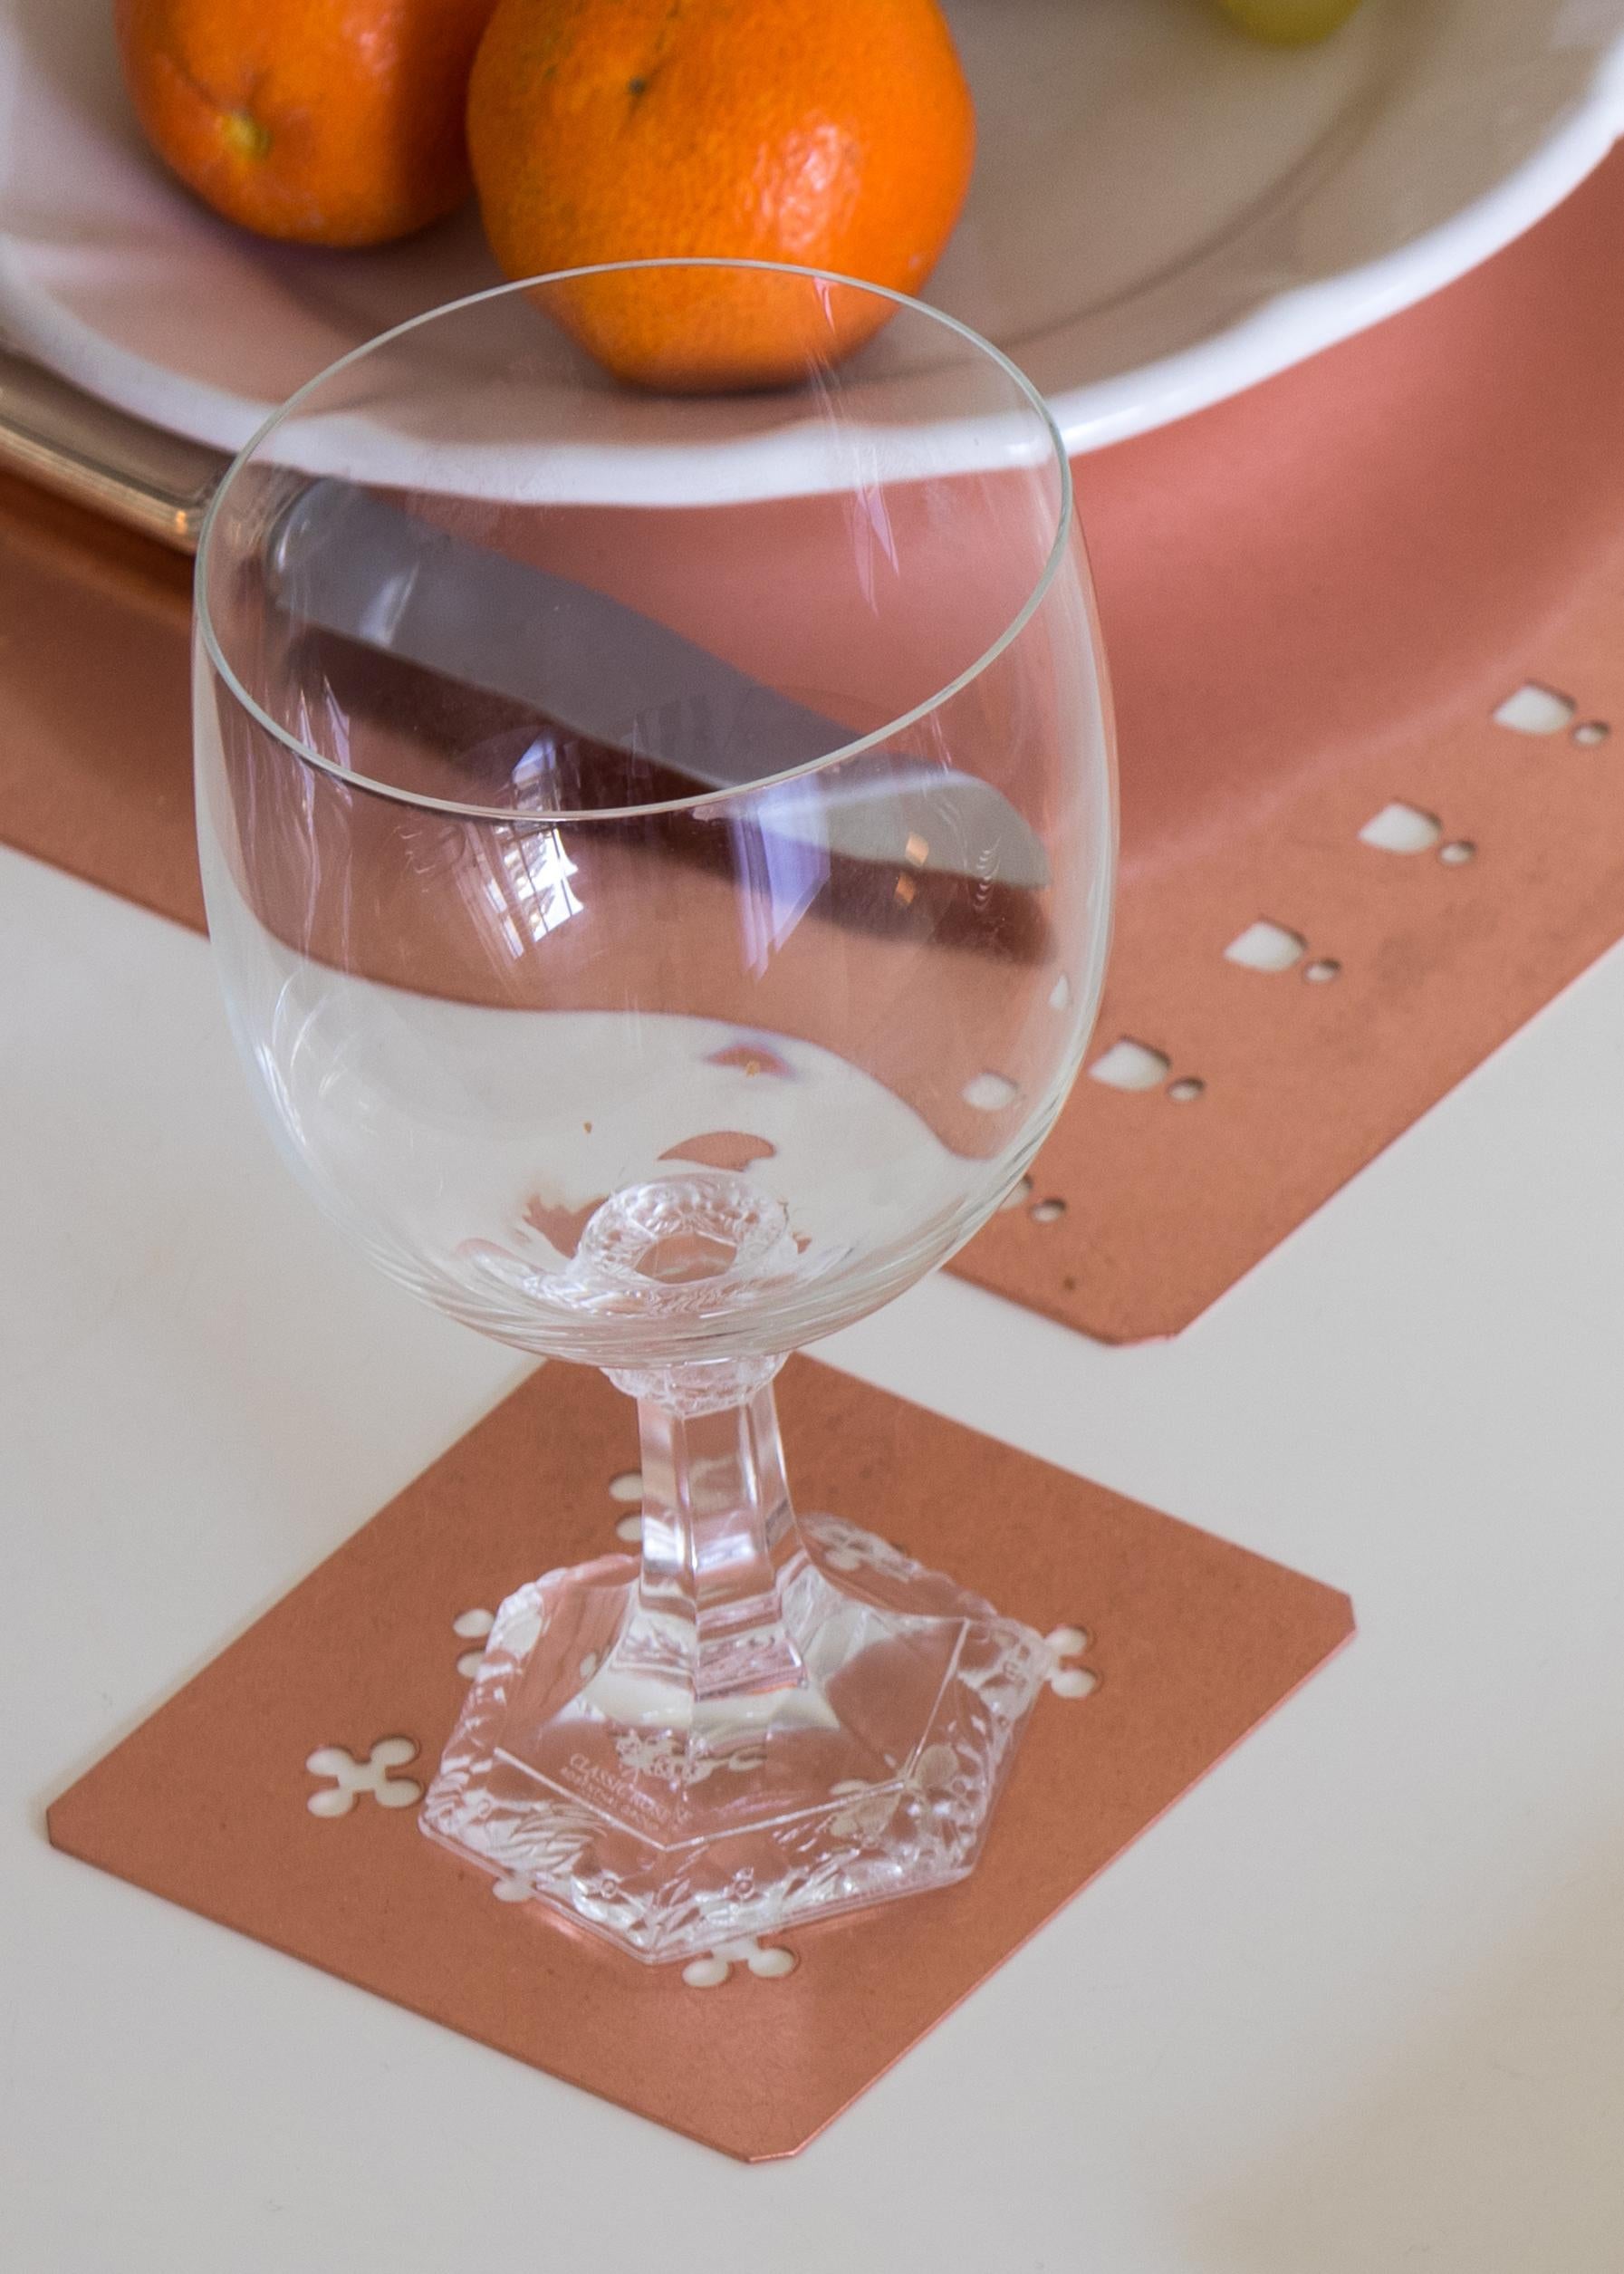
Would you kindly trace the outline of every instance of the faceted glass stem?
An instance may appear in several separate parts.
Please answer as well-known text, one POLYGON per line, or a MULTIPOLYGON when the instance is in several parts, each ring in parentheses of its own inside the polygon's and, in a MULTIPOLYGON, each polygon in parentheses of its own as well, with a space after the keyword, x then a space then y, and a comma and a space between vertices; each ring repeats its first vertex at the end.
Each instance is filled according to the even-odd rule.
POLYGON ((804 1667, 785 1626, 784 1585, 805 1560, 787 1488, 773 1385, 769 1382, 735 1407, 687 1416, 649 1396, 639 1401, 644 1502, 639 1622, 627 1641, 649 1645, 675 1684, 699 1706, 781 1691, 804 1681, 804 1667))

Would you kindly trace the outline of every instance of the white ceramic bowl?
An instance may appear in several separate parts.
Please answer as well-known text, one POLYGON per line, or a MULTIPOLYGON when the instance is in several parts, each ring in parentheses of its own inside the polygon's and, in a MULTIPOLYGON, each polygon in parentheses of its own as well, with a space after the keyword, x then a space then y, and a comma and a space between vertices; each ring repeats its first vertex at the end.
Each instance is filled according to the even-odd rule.
MULTIPOLYGON (((1272 51, 1233 30, 1208 0, 947 0, 979 104, 980 149, 972 200, 928 295, 1007 349, 1045 391, 1074 452, 1120 438, 1230 394, 1423 296, 1483 258, 1547 211, 1602 158, 1624 121, 1624 0, 1369 0, 1344 31, 1316 49, 1272 51)), ((472 213, 407 244, 375 253, 332 255, 265 246, 214 219, 164 174, 139 141, 120 88, 105 0, 0 0, 0 334, 94 393, 159 423, 224 448, 238 448, 274 405, 327 362, 395 322, 497 280, 472 213)))

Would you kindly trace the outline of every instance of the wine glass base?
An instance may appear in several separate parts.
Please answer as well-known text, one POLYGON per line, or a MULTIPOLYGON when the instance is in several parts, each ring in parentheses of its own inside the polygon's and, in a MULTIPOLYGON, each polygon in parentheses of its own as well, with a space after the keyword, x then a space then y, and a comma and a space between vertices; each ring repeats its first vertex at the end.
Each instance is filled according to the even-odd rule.
POLYGON ((670 1681, 650 1679, 637 1561, 620 1555, 548 1575, 519 1589, 504 1604, 421 1816, 424 1830, 500 1878, 504 1894, 531 1894, 644 1961, 674 1961, 962 1879, 975 1863, 1022 1727, 1055 1659, 1040 1635, 871 1536, 833 1518, 807 1518, 782 1587, 783 1621, 798 1672, 724 1697, 674 1700, 670 1681))

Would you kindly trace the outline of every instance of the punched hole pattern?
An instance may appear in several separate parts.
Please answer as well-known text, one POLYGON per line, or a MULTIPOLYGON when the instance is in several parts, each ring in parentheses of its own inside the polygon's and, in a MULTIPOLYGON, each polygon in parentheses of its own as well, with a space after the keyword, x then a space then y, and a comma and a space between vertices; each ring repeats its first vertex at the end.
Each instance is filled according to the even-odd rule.
POLYGON ((616 1474, 609 1482, 608 1490, 610 1499, 628 1508, 630 1512, 620 1518, 614 1526, 617 1537, 629 1546, 640 1547, 642 1526, 640 1508, 643 1489, 641 1469, 629 1469, 616 1474))
MULTIPOLYGON (((1175 1103, 1190 1103, 1205 1094, 1206 1084, 1198 1077, 1185 1074, 1168 1084, 1173 1064, 1166 1054, 1130 1037, 1120 1037, 1087 1068, 1089 1075, 1107 1087, 1125 1092, 1146 1092, 1168 1084, 1165 1094, 1175 1103)), ((1062 1200, 1052 1213, 1040 1215, 1038 1209, 1049 1207, 1051 1203, 1042 1200, 1031 1212, 1038 1221, 1054 1221, 1065 1208, 1062 1200)), ((1014 1196, 1004 1206, 1018 1205, 1014 1196)))
POLYGON ((1433 849, 1443 835, 1443 824, 1437 815, 1396 800, 1384 806, 1358 832, 1360 843, 1381 851, 1402 855, 1414 855, 1433 849))
POLYGON ((369 1795, 386 1810, 414 1807, 422 1796, 422 1786, 413 1779, 391 1777, 389 1772, 414 1760, 418 1751, 417 1742, 404 1736, 390 1736, 376 1740, 365 1760, 358 1759, 341 1746, 323 1746, 312 1752, 304 1764, 310 1774, 333 1780, 306 1798, 309 1812, 326 1820, 348 1816, 360 1798, 369 1795))
POLYGON ((1578 707, 1572 698, 1541 683, 1530 681, 1517 688, 1498 705, 1492 714, 1494 723, 1513 731, 1530 736, 1550 736, 1560 732, 1572 722, 1578 707))
MULTIPOLYGON (((495 1614, 482 1608, 473 1608, 461 1614, 452 1622, 452 1632, 460 1639, 478 1643, 488 1637, 495 1625, 495 1614)), ((473 1679, 484 1663, 485 1653, 478 1647, 461 1653, 456 1661, 456 1672, 466 1679, 473 1679)))
POLYGON ((1113 1044, 1087 1068, 1091 1077, 1104 1085, 1124 1091, 1143 1091, 1159 1086, 1171 1071, 1171 1062, 1164 1054, 1130 1037, 1122 1037, 1113 1044))
POLYGON ((1232 940, 1223 951, 1225 959, 1240 967, 1267 974, 1283 973, 1300 961, 1307 951, 1308 942, 1302 935, 1269 920, 1260 918, 1232 940))
POLYGON ((682 1970, 682 1979, 688 1987, 711 1990, 726 1982, 737 1964, 743 1964, 755 1980, 782 1980, 795 1970, 798 1961, 793 1952, 781 1946, 764 1946, 753 1937, 720 1944, 715 1951, 689 1961, 682 1970))
MULTIPOLYGON (((1563 736, 1579 749, 1598 750, 1611 741, 1611 721, 1581 715, 1576 697, 1542 681, 1529 679, 1506 693, 1490 713, 1493 725, 1509 734, 1538 739, 1563 736)), ((1428 853, 1446 870, 1463 870, 1477 861, 1481 848, 1472 837, 1447 835, 1443 815, 1402 799, 1391 799, 1366 821, 1357 833, 1359 843, 1381 853, 1413 859, 1428 853)), ((1241 930, 1222 951, 1225 960, 1243 968, 1273 976, 1293 971, 1307 985, 1321 988, 1344 978, 1341 958, 1315 951, 1303 931, 1262 916, 1241 930)), ((1088 1075, 1106 1088, 1127 1094, 1158 1091, 1174 1103, 1191 1104, 1206 1094, 1206 1080, 1190 1074, 1175 1074, 1168 1053, 1130 1035, 1121 1035, 1087 1065, 1088 1075)), ((1002 1212, 1023 1209, 1033 1222, 1053 1225, 1067 1213, 1063 1196, 1043 1192, 1025 1176, 1000 1204, 1002 1212)), ((974 1077, 962 1093, 966 1101, 991 1112, 1005 1103, 1002 1077, 988 1073, 974 1077)), ((1071 991, 1063 977, 1056 979, 1049 1002, 1058 1011, 1069 1007, 1071 991)))
POLYGON ((1092 1694, 1100 1687, 1100 1677, 1093 1669, 1076 1662, 1089 1651, 1092 1638, 1086 1629, 1072 1625, 1059 1625, 1043 1638, 1057 1662, 1048 1676, 1048 1686, 1056 1696, 1077 1701, 1092 1694))
POLYGON ((1007 1077, 994 1071, 984 1071, 972 1078, 965 1086, 961 1094, 965 1103, 975 1110, 986 1113, 1000 1112, 1014 1104, 1020 1096, 1019 1086, 1007 1077))

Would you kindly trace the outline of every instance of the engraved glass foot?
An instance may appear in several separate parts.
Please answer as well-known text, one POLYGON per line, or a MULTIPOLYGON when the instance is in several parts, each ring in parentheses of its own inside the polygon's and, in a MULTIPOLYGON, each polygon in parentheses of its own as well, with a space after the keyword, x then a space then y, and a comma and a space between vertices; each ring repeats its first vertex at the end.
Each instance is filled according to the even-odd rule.
POLYGON ((730 1940, 777 1931, 959 1880, 975 1863, 1021 1728, 1054 1661, 1043 1638, 856 1527, 826 1517, 806 1521, 783 1585, 784 1679, 671 1723, 665 1685, 645 1672, 651 1639, 634 1560, 619 1556, 535 1580, 505 1602, 421 1817, 428 1831, 647 1961, 687 1960, 730 1940))

